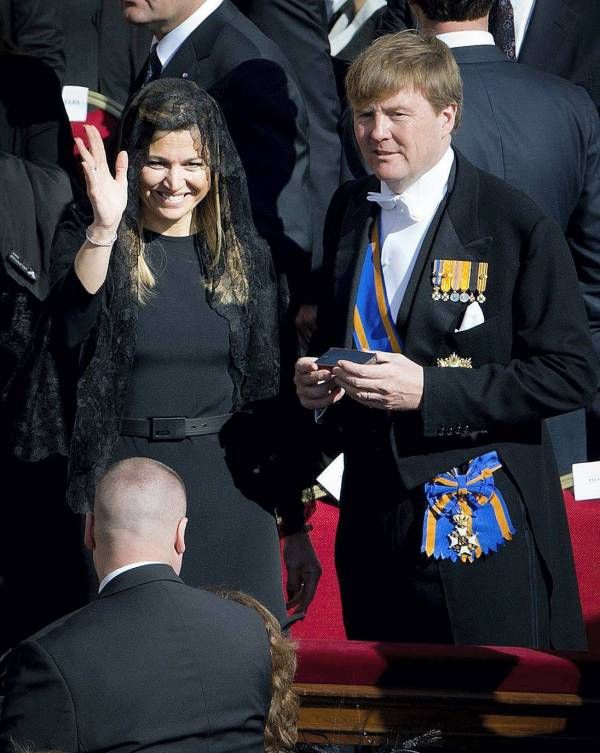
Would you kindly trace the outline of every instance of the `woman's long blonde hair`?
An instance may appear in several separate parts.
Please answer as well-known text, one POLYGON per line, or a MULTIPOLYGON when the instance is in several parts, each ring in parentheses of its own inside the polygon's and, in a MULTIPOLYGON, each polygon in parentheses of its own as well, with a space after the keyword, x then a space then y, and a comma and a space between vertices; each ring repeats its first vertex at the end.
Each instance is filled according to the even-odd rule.
POLYGON ((297 665, 297 659, 294 643, 288 638, 284 636, 279 622, 269 610, 256 599, 242 592, 234 591, 224 591, 219 593, 221 597, 240 603, 255 610, 263 619, 269 641, 272 666, 272 696, 265 727, 265 753, 276 753, 293 749, 297 741, 297 726, 299 710, 298 698, 292 687, 297 665))

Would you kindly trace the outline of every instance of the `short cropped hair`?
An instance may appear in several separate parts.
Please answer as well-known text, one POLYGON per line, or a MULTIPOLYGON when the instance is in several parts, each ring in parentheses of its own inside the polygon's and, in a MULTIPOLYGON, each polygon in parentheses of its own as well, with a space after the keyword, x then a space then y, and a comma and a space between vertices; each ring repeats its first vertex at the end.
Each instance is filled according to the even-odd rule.
POLYGON ((405 88, 420 92, 438 115, 447 105, 456 104, 457 108, 454 130, 458 128, 461 119, 463 98, 461 78, 458 66, 449 48, 435 37, 425 37, 411 30, 382 36, 358 56, 351 65, 346 76, 346 91, 351 107, 355 112, 381 100, 389 98, 405 88))
POLYGON ((448 21, 452 22, 471 21, 481 18, 488 14, 493 4, 494 0, 414 0, 415 4, 419 6, 427 18, 433 21, 448 21))

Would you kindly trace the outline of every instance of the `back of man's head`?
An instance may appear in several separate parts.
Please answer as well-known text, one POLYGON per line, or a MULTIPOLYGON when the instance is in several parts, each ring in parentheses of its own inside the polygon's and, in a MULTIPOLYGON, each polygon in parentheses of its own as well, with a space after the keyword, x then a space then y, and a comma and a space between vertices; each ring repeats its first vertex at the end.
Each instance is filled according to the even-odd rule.
POLYGON ((425 16, 431 21, 444 22, 453 22, 474 21, 483 18, 489 13, 494 0, 410 0, 411 4, 420 8, 425 16))
POLYGON ((136 457, 119 461, 107 469, 97 482, 94 513, 89 515, 86 525, 86 544, 94 551, 94 560, 100 579, 112 570, 135 561, 154 561, 168 563, 179 573, 184 547, 186 501, 185 488, 179 476, 168 466, 148 458, 136 457))

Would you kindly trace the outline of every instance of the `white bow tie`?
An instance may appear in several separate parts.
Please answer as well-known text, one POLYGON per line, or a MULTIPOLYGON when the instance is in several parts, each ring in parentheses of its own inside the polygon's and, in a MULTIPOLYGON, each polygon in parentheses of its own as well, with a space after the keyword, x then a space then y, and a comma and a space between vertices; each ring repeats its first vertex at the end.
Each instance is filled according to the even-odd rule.
POLYGON ((411 202, 407 201, 402 195, 373 192, 368 192, 367 197, 367 201, 376 202, 383 210, 392 210, 397 208, 401 213, 405 213, 410 219, 416 222, 420 221, 423 217, 423 213, 417 207, 411 206, 411 202))

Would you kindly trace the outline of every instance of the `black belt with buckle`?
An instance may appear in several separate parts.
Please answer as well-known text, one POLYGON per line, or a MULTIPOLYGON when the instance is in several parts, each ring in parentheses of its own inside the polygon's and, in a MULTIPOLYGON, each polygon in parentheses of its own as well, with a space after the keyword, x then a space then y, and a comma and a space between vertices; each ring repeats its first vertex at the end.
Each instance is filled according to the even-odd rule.
POLYGON ((124 436, 138 437, 156 441, 171 441, 182 440, 188 437, 214 434, 219 432, 232 414, 195 418, 177 417, 153 417, 148 419, 126 418, 121 419, 120 434, 124 436))

